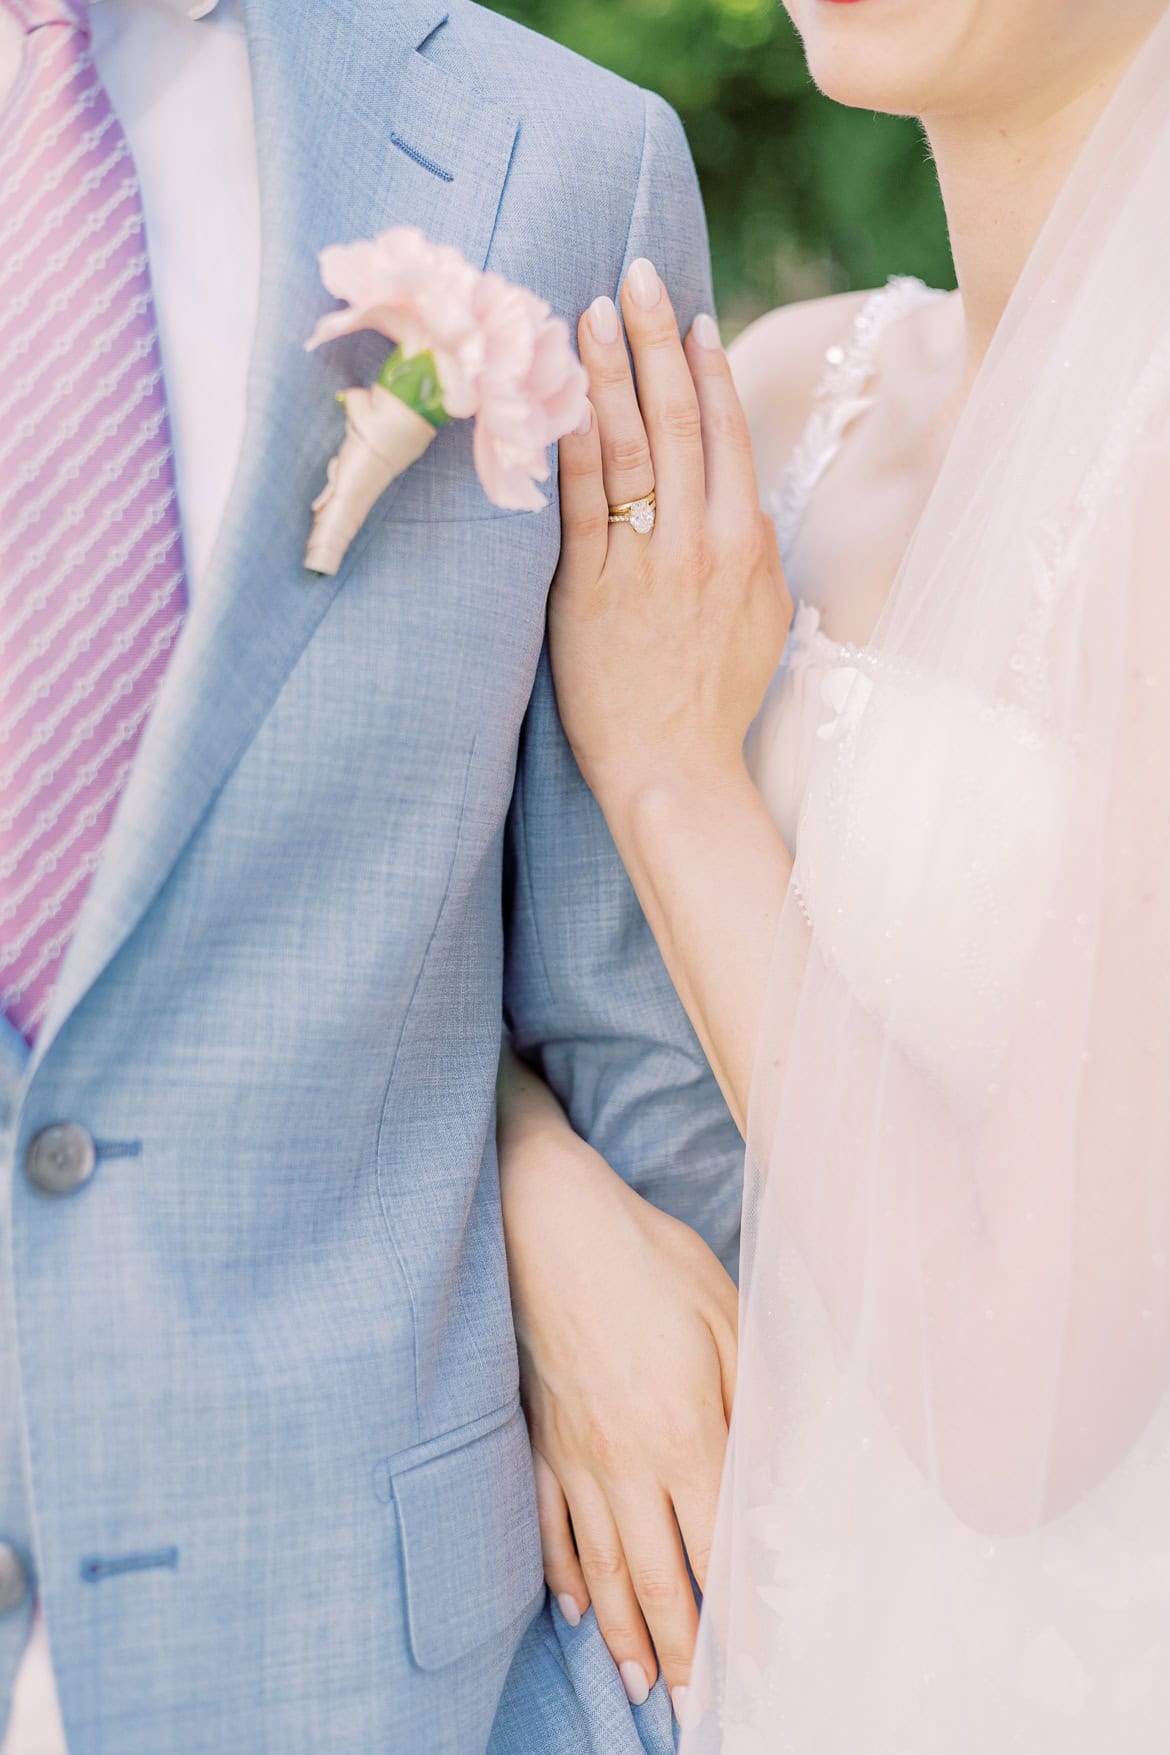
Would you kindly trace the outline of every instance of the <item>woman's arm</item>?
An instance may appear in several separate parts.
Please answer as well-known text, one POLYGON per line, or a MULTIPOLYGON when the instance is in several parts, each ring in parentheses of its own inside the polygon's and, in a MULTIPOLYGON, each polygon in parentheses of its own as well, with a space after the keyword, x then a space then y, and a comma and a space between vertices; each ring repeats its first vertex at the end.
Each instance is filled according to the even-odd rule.
POLYGON ((655 1679, 658 1661, 681 1718, 698 1619, 685 1559, 701 1584, 705 1578, 734 1387, 737 1315, 736 1289, 717 1259, 695 1232, 642 1199, 571 1128, 547 1086, 505 1048, 499 1074, 498 1133, 504 1221, 524 1399, 533 1445, 547 1582, 571 1623, 592 1603, 631 1699, 640 1704, 655 1679))
POLYGON ((787 848, 741 760, 686 780, 664 769, 631 774, 625 786, 614 787, 607 812, 610 828, 675 985, 699 1036, 741 1133, 746 1133, 747 1103, 765 991, 792 864, 787 848))
MULTIPOLYGON (((1051 1389, 1054 1321, 1066 1346, 1041 1503, 1045 1514, 1065 1508, 1123 1455, 1164 1389, 1170 1314, 1161 1257, 1148 1249, 1151 1218, 1164 1204, 1165 1155, 1155 1149, 1161 1100, 1133 1082, 1151 1069, 1165 1014, 1164 974, 1154 951, 1165 916, 1166 871, 1131 827, 1165 821, 1164 768, 1152 766, 1147 798, 1137 785, 1160 742, 1144 722, 1157 691, 1131 687, 1123 712, 1127 810, 1107 832, 1102 905, 1079 925, 1098 933, 1098 952, 1069 1028, 1081 1030, 1084 1054, 1065 1064, 1046 1024, 1028 1081, 1008 1077, 976 1134, 938 1090, 914 1032, 855 1006, 835 1149, 792 1155, 767 1166, 786 1233, 802 1252, 839 1334, 851 1334, 864 1296, 874 1386, 911 1453, 940 1473, 952 1505, 979 1528, 1009 1529, 1037 1513, 1036 1421, 1054 1418, 1037 1389, 1051 1389), (912 1147, 899 1156, 879 1276, 865 1271, 874 1243, 858 1220, 870 1194, 867 1104, 879 1083, 912 1118, 912 1147), (931 1335, 932 1418, 923 1420, 921 1337, 931 1335), (1116 1369, 1119 1346, 1132 1368, 1116 1369)), ((591 429, 562 443, 562 502, 567 538, 550 606, 551 647, 560 709, 584 774, 604 811, 684 1003, 743 1126, 770 970, 791 989, 778 1014, 788 1020, 799 998, 810 939, 795 909, 781 907, 791 870, 787 852, 744 776, 741 743, 780 655, 788 598, 755 509, 745 427, 724 357, 697 326, 682 349, 665 291, 647 266, 622 294, 638 393, 621 347, 583 325, 580 345, 594 385, 591 429), (656 485, 660 523, 649 539, 606 524, 606 503, 646 493, 656 485), (793 942, 775 942, 776 922, 793 942)), ((780 1034, 769 1036, 763 1094, 779 1091, 788 1049, 780 1034)), ((1164 653, 1164 591, 1135 653, 1164 653)))
POLYGON ((792 612, 771 524, 759 508, 747 426, 713 322, 699 319, 682 353, 668 295, 655 271, 647 263, 635 265, 622 296, 626 328, 640 369, 637 395, 622 340, 587 314, 579 332, 596 412, 589 431, 561 445, 562 558, 550 603, 550 645, 561 715, 585 777, 601 805, 673 979, 742 1131, 765 985, 791 868, 789 852, 743 766, 743 741, 781 656, 792 612), (649 538, 607 524, 607 507, 647 493, 657 486, 659 526, 649 538))

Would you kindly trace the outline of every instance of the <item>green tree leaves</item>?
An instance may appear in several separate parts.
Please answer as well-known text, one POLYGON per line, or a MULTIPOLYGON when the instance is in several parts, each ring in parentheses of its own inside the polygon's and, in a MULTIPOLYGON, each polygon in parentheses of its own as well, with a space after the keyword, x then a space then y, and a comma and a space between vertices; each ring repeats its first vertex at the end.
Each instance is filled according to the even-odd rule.
POLYGON ((678 110, 687 129, 706 198, 721 315, 730 334, 761 311, 792 299, 880 283, 892 273, 913 273, 934 284, 953 284, 944 220, 923 136, 915 122, 843 109, 823 98, 810 82, 798 39, 777 0, 489 0, 502 11, 662 95, 678 110))

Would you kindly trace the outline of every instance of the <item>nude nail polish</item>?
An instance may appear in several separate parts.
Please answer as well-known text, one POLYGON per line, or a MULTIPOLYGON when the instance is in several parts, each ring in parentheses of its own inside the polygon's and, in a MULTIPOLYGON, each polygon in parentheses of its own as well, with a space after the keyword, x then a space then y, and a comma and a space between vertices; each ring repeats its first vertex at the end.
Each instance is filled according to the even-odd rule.
POLYGON ((708 314, 702 313, 695 317, 692 329, 692 333, 697 344, 705 349, 716 350, 720 349, 722 344, 718 326, 714 318, 708 314))
POLYGON ((589 310, 589 321, 592 334, 596 341, 603 344, 615 342, 618 338, 619 328, 616 308, 612 300, 604 295, 594 301, 589 310))
POLYGON ((580 1624, 582 1618, 580 1610, 575 1598, 569 1593, 560 1593, 556 1599, 557 1603, 563 1617, 570 1627, 575 1628, 580 1624))
POLYGON ((661 297, 661 282, 653 264, 646 259, 640 257, 631 266, 628 273, 628 284, 635 303, 643 309, 649 309, 657 305, 661 297))
POLYGON ((643 1705, 649 1696, 649 1684, 647 1676, 642 1666, 635 1661, 628 1661, 620 1665, 619 1671, 627 1697, 632 1705, 639 1706, 643 1705))
POLYGON ((688 1685, 677 1685, 671 1692, 672 1705, 679 1725, 684 1730, 693 1728, 697 1725, 700 1715, 688 1685))

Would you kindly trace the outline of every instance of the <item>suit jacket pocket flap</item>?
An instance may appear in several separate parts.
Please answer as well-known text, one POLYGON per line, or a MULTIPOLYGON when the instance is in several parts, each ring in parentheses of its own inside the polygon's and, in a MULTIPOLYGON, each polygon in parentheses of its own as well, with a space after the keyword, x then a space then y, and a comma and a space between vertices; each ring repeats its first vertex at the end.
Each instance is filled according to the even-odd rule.
POLYGON ((449 1451, 391 1473, 404 1559, 409 1630, 413 1657, 421 1669, 433 1670, 455 1661, 521 1616, 537 1600, 543 1585, 531 1450, 523 1414, 518 1408, 500 1424, 449 1451))

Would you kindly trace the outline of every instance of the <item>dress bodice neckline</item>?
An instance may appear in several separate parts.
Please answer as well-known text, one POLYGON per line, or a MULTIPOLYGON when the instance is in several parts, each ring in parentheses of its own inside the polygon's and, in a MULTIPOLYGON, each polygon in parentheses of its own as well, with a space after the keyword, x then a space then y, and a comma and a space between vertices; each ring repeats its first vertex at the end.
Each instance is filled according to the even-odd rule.
MULTIPOLYGON (((858 650, 832 638, 823 628, 820 609, 805 598, 795 603, 793 621, 782 661, 747 743, 748 765, 790 849, 795 850, 799 813, 817 740, 832 735, 853 677, 858 650)), ((889 328, 919 306, 942 295, 914 277, 895 277, 865 300, 844 336, 827 348, 822 371, 805 427, 777 484, 767 498, 783 558, 788 559, 813 494, 835 460, 854 424, 873 404, 881 341, 889 328)))

